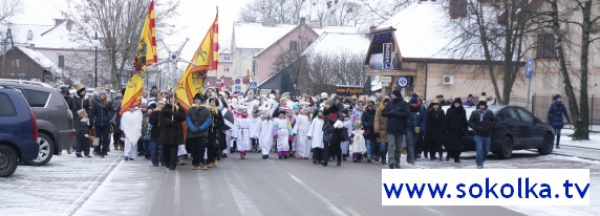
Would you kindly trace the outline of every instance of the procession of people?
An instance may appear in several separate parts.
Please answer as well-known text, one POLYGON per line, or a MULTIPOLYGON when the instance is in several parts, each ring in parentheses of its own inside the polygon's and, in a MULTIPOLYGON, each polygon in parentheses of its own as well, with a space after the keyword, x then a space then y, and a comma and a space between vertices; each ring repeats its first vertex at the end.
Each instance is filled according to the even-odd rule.
MULTIPOLYGON (((295 158, 326 166, 333 160, 338 167, 348 159, 355 163, 371 163, 378 162, 392 169, 399 169, 403 158, 407 164, 414 164, 418 159, 440 160, 444 159, 460 163, 460 155, 464 148, 463 139, 470 127, 474 130, 476 147, 476 167, 482 169, 490 144, 490 136, 494 115, 488 108, 491 97, 475 98, 471 95, 464 101, 460 98, 446 100, 442 94, 426 101, 414 92, 404 98, 399 88, 387 94, 341 96, 324 92, 315 96, 307 95, 296 96, 288 92, 282 94, 274 90, 267 94, 258 95, 251 89, 245 93, 222 91, 209 87, 201 93, 194 94, 192 106, 186 111, 171 92, 153 86, 149 92, 144 90, 142 104, 125 111, 119 116, 124 91, 114 93, 97 87, 91 98, 86 97, 84 85, 78 85, 74 96, 65 95, 72 107, 78 140, 72 147, 78 157, 91 157, 90 153, 103 158, 111 151, 110 142, 114 147, 113 151, 123 151, 124 160, 129 161, 141 156, 148 160, 156 167, 162 166, 173 170, 191 160, 191 170, 205 170, 218 167, 219 161, 236 153, 243 160, 251 153, 260 153, 263 159, 270 159, 271 153, 276 154, 275 158, 283 160, 295 158), (475 110, 468 114, 464 107, 476 103, 475 110)), ((556 130, 560 131, 563 114, 568 118, 558 94, 549 112, 549 118, 556 130)), ((555 146, 559 147, 559 136, 555 146)))

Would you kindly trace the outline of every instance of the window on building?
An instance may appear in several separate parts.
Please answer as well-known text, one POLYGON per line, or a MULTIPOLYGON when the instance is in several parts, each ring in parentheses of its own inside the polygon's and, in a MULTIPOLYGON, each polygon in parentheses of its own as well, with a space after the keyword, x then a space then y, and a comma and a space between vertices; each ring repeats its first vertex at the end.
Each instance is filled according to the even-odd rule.
POLYGON ((223 55, 223 60, 225 61, 229 61, 230 60, 230 56, 228 55, 223 55))
POLYGON ((556 54, 554 38, 553 34, 538 34, 537 41, 537 58, 540 59, 553 59, 557 57, 556 54))
POLYGON ((59 68, 64 68, 65 66, 65 56, 63 55, 59 55, 58 58, 58 64, 59 68))
POLYGON ((224 66, 223 70, 225 71, 223 72, 229 72, 230 71, 230 67, 228 66, 224 66))
POLYGON ((297 41, 290 41, 290 51, 297 51, 297 41))

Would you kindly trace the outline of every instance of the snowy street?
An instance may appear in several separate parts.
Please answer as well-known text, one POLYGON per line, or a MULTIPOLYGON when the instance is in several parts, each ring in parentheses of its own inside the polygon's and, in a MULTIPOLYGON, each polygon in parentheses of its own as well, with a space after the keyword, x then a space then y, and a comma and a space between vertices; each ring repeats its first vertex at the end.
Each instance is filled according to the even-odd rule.
MULTIPOLYGON (((484 212, 492 212, 496 215, 596 215, 600 209, 600 162, 570 156, 554 155, 541 156, 533 151, 515 151, 511 159, 503 160, 490 153, 485 168, 494 169, 513 169, 517 168, 534 169, 591 169, 591 206, 549 207, 408 207, 382 207, 379 188, 382 165, 375 164, 344 162, 341 167, 332 166, 326 167, 314 165, 308 160, 289 159, 284 161, 275 159, 262 160, 259 154, 249 153, 246 160, 241 160, 238 153, 222 160, 218 167, 203 171, 192 171, 188 160, 186 166, 178 166, 175 172, 162 168, 152 167, 149 161, 139 157, 134 161, 123 161, 120 152, 112 151, 105 160, 95 157, 91 159, 79 158, 65 154, 56 157, 45 167, 21 166, 11 178, 0 179, 0 215, 193 215, 279 215, 284 211, 291 215, 383 215, 391 211, 407 213, 411 215, 480 215, 484 212)), ((463 153, 461 164, 441 161, 418 160, 414 167, 403 163, 403 168, 454 169, 475 169, 475 153, 463 153)), ((582 144, 565 139, 563 149, 558 149, 557 153, 582 155, 599 158, 597 151, 581 149, 566 145, 578 146, 582 144)), ((598 134, 593 135, 594 142, 600 141, 598 134)))

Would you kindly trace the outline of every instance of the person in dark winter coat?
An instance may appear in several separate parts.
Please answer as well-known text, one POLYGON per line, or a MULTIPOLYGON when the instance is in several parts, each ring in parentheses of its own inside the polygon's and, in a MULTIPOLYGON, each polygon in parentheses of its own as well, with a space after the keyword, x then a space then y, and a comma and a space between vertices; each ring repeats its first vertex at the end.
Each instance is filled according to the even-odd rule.
POLYGON ((208 140, 209 129, 212 121, 212 116, 208 108, 205 104, 203 96, 199 93, 198 93, 193 97, 194 103, 187 113, 186 122, 188 127, 187 138, 187 145, 190 147, 193 159, 192 164, 192 170, 198 170, 196 169, 206 170, 207 168, 205 164, 204 155, 206 148, 208 140))
MULTIPOLYGON (((78 112, 82 110, 83 110, 87 113, 89 113, 90 105, 89 100, 85 97, 86 95, 86 91, 85 87, 81 84, 80 84, 76 86, 76 93, 73 97, 74 108, 75 109, 71 110, 74 117, 73 121, 74 123, 74 128, 78 128, 80 127, 80 123, 81 117, 79 117, 78 112)), ((78 144, 74 142, 73 147, 78 144)), ((69 153, 70 151, 71 150, 66 151, 69 153)), ((88 145, 89 143, 89 138, 88 140, 88 145)))
POLYGON ((76 131, 77 132, 76 139, 76 144, 75 149, 77 158, 78 157, 84 157, 80 154, 83 152, 86 158, 87 157, 92 157, 88 154, 90 154, 89 123, 89 119, 86 111, 84 110, 80 110, 77 115, 79 118, 79 125, 76 131))
POLYGON ((114 116, 119 114, 113 108, 113 104, 107 100, 106 92, 101 92, 94 101, 89 113, 90 124, 95 131, 95 135, 99 138, 99 146, 95 147, 95 154, 103 158, 105 156, 106 156, 110 146, 110 140, 109 135, 111 126, 110 121, 114 116))
POLYGON ((224 119, 219 109, 221 102, 216 98, 214 97, 209 99, 209 109, 211 113, 212 121, 208 133, 208 143, 207 147, 208 151, 207 156, 208 168, 216 167, 218 165, 218 161, 221 155, 222 147, 222 141, 221 136, 224 136, 221 129, 224 125, 224 119))
POLYGON ((114 98, 113 107, 112 109, 115 111, 116 115, 113 115, 110 122, 112 126, 113 140, 114 151, 119 150, 123 151, 124 149, 124 141, 121 140, 121 136, 123 135, 123 131, 121 129, 121 116, 119 115, 122 103, 123 98, 122 94, 118 93, 116 93, 114 98))
POLYGON ((494 116, 493 112, 487 109, 487 103, 484 101, 480 101, 477 106, 477 110, 473 111, 469 119, 469 126, 474 130, 475 134, 474 138, 476 143, 476 161, 478 169, 482 169, 485 160, 489 151, 491 142, 491 134, 494 122, 494 116))
POLYGON ((553 98, 554 103, 551 105, 547 116, 549 124, 553 127, 556 135, 556 148, 560 150, 560 137, 561 131, 564 125, 563 116, 564 115, 569 123, 571 122, 565 106, 562 102, 562 99, 560 94, 556 94, 553 98))
POLYGON ((178 145, 182 144, 184 143, 183 136, 183 128, 182 124, 186 119, 186 114, 184 110, 177 104, 173 103, 174 99, 172 94, 167 100, 171 102, 164 107, 159 113, 160 135, 159 143, 163 144, 164 154, 164 160, 170 170, 175 170, 177 165, 177 161, 178 145))
POLYGON ((426 145, 424 149, 425 157, 429 152, 431 161, 436 159, 435 154, 439 152, 439 158, 441 161, 443 157, 442 144, 445 134, 444 124, 445 116, 444 112, 441 108, 440 101, 436 98, 431 102, 431 109, 427 112, 426 117, 426 121, 427 129, 425 132, 425 137, 426 145))
POLYGON ((61 87, 61 94, 62 94, 64 98, 67 103, 69 110, 71 110, 71 111, 75 109, 75 107, 73 99, 70 95, 70 92, 68 87, 61 87))
POLYGON ((334 100, 325 101, 325 108, 323 113, 324 115, 325 122, 323 125, 323 140, 324 144, 323 153, 323 161, 322 165, 327 166, 330 156, 333 155, 337 156, 337 165, 341 166, 342 155, 341 148, 341 130, 343 130, 343 116, 339 107, 334 104, 334 100))
POLYGON ((161 131, 159 121, 159 112, 163 109, 165 105, 165 101, 159 101, 156 106, 150 114, 149 121, 151 125, 150 137, 151 159, 153 166, 158 167, 160 162, 163 166, 167 165, 164 160, 163 150, 163 146, 160 142, 160 135, 161 131))
POLYGON ((386 131, 388 138, 388 163, 390 169, 400 168, 400 151, 403 140, 406 133, 406 129, 408 125, 407 122, 410 115, 409 107, 407 103, 403 100, 399 89, 392 91, 391 98, 393 100, 389 101, 382 112, 382 116, 387 117, 386 131))
POLYGON ((374 131, 375 126, 374 124, 376 111, 374 107, 374 102, 370 100, 367 104, 367 106, 364 111, 361 118, 362 128, 365 132, 365 143, 367 151, 367 161, 371 163, 373 149, 375 144, 377 141, 377 137, 374 131))
POLYGON ((413 94, 409 102, 409 108, 410 112, 409 121, 406 134, 407 142, 406 141, 408 151, 407 156, 407 162, 414 165, 415 155, 420 154, 421 146, 416 146, 419 141, 422 141, 422 136, 426 128, 426 109, 422 104, 420 99, 418 95, 413 94))
POLYGON ((460 98, 456 98, 453 102, 452 106, 448 109, 447 109, 444 122, 444 126, 446 137, 444 144, 445 148, 448 153, 446 160, 448 161, 451 156, 457 164, 460 162, 460 155, 463 149, 463 137, 466 133, 468 129, 468 125, 466 115, 466 111, 462 105, 462 101, 460 98))

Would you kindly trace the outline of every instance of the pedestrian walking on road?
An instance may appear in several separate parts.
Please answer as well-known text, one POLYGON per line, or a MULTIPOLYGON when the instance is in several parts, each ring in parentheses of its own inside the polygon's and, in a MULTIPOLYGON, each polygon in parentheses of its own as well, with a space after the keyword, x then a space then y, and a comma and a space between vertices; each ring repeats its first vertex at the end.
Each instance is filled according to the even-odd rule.
POLYGON ((208 139, 208 129, 210 128, 212 121, 212 117, 211 113, 209 109, 205 104, 203 96, 198 92, 193 99, 194 103, 187 112, 186 121, 188 129, 187 135, 187 144, 191 150, 193 160, 192 161, 192 170, 196 170, 198 169, 205 170, 207 169, 204 157, 207 145, 208 139))
POLYGON ((353 162, 361 162, 363 154, 368 151, 366 144, 365 139, 363 135, 365 131, 361 129, 361 125, 360 121, 359 121, 354 124, 354 129, 351 133, 353 138, 352 139, 352 144, 350 148, 350 153, 352 157, 353 162))
POLYGON ((556 148, 560 150, 560 139, 561 131, 564 125, 563 114, 566 118, 568 123, 571 123, 568 113, 565 106, 562 102, 562 99, 560 94, 556 94, 553 98, 554 103, 550 106, 550 108, 548 112, 548 120, 549 124, 553 127, 556 135, 556 148))
POLYGON ((91 157, 90 154, 90 147, 89 124, 89 119, 87 113, 84 109, 82 109, 78 111, 78 119, 79 119, 77 131, 75 151, 76 151, 76 157, 83 157, 82 152, 84 153, 85 157, 91 157))
POLYGON ((151 138, 151 134, 152 126, 150 123, 150 116, 153 112, 153 108, 148 106, 148 105, 143 103, 141 106, 141 110, 143 114, 142 127, 142 136, 141 138, 143 150, 142 151, 144 155, 145 159, 150 160, 152 151, 150 142, 151 138))
POLYGON ((474 138, 476 145, 476 163, 478 169, 482 169, 485 161, 490 149, 491 139, 491 133, 494 122, 494 116, 493 112, 487 109, 487 103, 484 101, 480 101, 477 106, 477 110, 473 111, 469 119, 469 126, 474 130, 475 134, 474 138))
POLYGON ((427 112, 426 117, 426 121, 427 129, 425 132, 425 137, 426 145, 424 153, 426 156, 429 152, 430 159, 433 160, 438 159, 435 157, 436 153, 439 153, 439 160, 442 160, 443 156, 442 146, 443 138, 445 137, 445 133, 444 124, 445 116, 444 112, 441 108, 439 100, 440 99, 434 98, 431 103, 432 109, 427 112))
POLYGON ((322 129, 324 125, 324 117, 323 113, 325 109, 321 108, 317 110, 316 117, 312 121, 307 134, 312 150, 312 156, 313 164, 319 164, 323 162, 323 154, 324 140, 323 142, 324 135, 322 129))
POLYGON ((325 108, 323 113, 325 117, 325 122, 323 128, 323 139, 324 143, 323 156, 323 161, 322 165, 326 167, 331 156, 335 156, 337 160, 337 166, 341 166, 342 154, 341 149, 341 145, 342 139, 341 132, 343 129, 343 117, 341 113, 341 109, 343 106, 339 101, 338 97, 334 95, 334 99, 325 101, 325 108))
POLYGON ((387 104, 391 100, 387 95, 383 96, 376 110, 375 118, 374 123, 374 131, 377 138, 377 144, 380 145, 379 152, 373 152, 378 156, 375 156, 375 161, 378 161, 381 157, 381 163, 386 165, 387 141, 388 143, 386 131, 387 117, 382 116, 382 112, 387 104))
POLYGON ((110 140, 109 136, 110 130, 110 120, 113 116, 118 114, 113 108, 112 102, 109 102, 107 99, 106 93, 100 92, 97 97, 94 101, 89 113, 90 124, 95 131, 95 135, 99 138, 99 146, 95 147, 94 153, 103 158, 103 157, 107 155, 108 150, 110 146, 110 140))
POLYGON ((422 135, 426 128, 426 109, 422 104, 420 99, 418 95, 413 94, 410 100, 408 105, 410 110, 409 114, 409 122, 406 135, 408 152, 407 155, 407 162, 413 165, 417 154, 420 154, 421 147, 416 146, 419 141, 422 141, 422 135))
POLYGON ((377 138, 374 131, 374 123, 376 111, 374 105, 375 107, 374 101, 368 101, 365 109, 363 113, 362 112, 361 125, 362 123, 362 128, 365 132, 364 136, 367 150, 367 161, 370 162, 372 158, 374 146, 375 143, 377 138))
POLYGON ((158 167, 161 164, 166 167, 167 165, 164 159, 164 152, 162 143, 160 142, 160 138, 161 128, 159 122, 159 114, 165 105, 165 101, 158 101, 156 104, 154 109, 149 109, 150 115, 149 122, 151 125, 150 138, 151 160, 154 167, 158 167))
POLYGON ((444 123, 444 128, 446 136, 444 146, 448 153, 446 159, 447 162, 450 158, 453 158, 455 163, 460 163, 460 155, 463 149, 463 137, 466 133, 468 129, 468 125, 467 121, 466 112, 463 106, 460 98, 456 98, 450 108, 446 112, 444 123))
POLYGON ((290 155, 289 135, 293 134, 291 124, 289 120, 286 116, 286 108, 280 107, 279 112, 279 117, 273 120, 274 130, 274 138, 276 139, 277 145, 278 159, 287 159, 290 155))
MULTIPOLYGON (((239 117, 236 117, 234 122, 233 135, 232 133, 233 138, 236 143, 237 151, 240 151, 240 159, 245 159, 246 150, 247 151, 251 150, 251 139, 250 141, 251 134, 250 132, 251 120, 249 117, 247 107, 242 105, 237 105, 236 111, 240 113, 239 117)), ((287 145, 287 141, 285 144, 287 145)))
POLYGON ((297 145, 296 149, 297 151, 297 157, 300 159, 309 159, 311 146, 307 136, 308 131, 310 127, 310 108, 308 104, 304 104, 299 112, 301 112, 296 118, 296 123, 294 127, 294 134, 296 134, 295 141, 297 145))
POLYGON ((218 107, 222 107, 221 103, 222 102, 215 97, 209 98, 209 108, 211 115, 211 124, 208 132, 207 155, 207 164, 208 162, 207 168, 211 168, 216 167, 221 156, 222 147, 221 146, 222 139, 219 138, 223 135, 221 129, 224 125, 224 119, 218 107))
POLYGON ((386 131, 388 139, 388 163, 390 169, 400 169, 400 151, 403 140, 406 133, 407 121, 410 115, 408 103, 402 99, 402 96, 399 89, 392 91, 391 98, 393 100, 389 101, 382 112, 382 116, 387 117, 386 131))
POLYGON ((123 132, 125 137, 124 138, 124 156, 126 161, 130 160, 133 161, 137 154, 137 145, 140 138, 142 134, 142 127, 143 115, 141 111, 136 108, 130 108, 128 111, 124 112, 121 118, 120 128, 123 132))
MULTIPOLYGON (((342 112, 344 119, 343 123, 344 125, 344 129, 347 130, 347 134, 350 136, 351 136, 354 129, 354 124, 350 117, 348 115, 348 110, 343 110, 342 112)), ((347 156, 348 158, 349 151, 349 147, 351 143, 350 140, 346 140, 348 141, 342 141, 341 144, 342 157, 343 161, 346 161, 347 156)), ((359 123, 360 123, 360 121, 356 121, 359 123)), ((360 129, 362 128, 357 128, 360 129)))
POLYGON ((274 139, 274 130, 272 115, 270 111, 270 109, 266 108, 262 111, 262 115, 260 127, 258 129, 258 139, 259 145, 263 159, 267 159, 269 156, 274 139))
POLYGON ((160 111, 159 116, 159 122, 161 131, 160 136, 160 141, 163 146, 164 152, 164 160, 169 170, 175 170, 177 163, 178 146, 184 143, 183 136, 183 129, 182 124, 186 119, 186 114, 184 110, 177 104, 173 102, 174 95, 169 95, 167 99, 170 103, 166 104, 164 108, 160 111))

